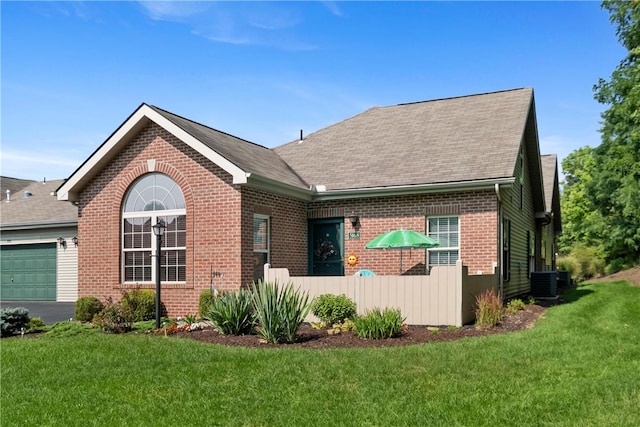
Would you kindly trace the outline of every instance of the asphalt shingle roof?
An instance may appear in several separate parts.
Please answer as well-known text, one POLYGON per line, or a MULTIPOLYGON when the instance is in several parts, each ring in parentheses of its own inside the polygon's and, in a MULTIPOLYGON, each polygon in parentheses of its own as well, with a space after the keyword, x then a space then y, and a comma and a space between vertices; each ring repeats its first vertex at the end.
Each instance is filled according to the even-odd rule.
POLYGON ((254 173, 260 176, 297 187, 304 188, 309 188, 300 178, 274 151, 262 146, 197 123, 154 106, 149 106, 157 112, 189 134, 246 172, 254 173))
POLYGON ((0 224, 4 227, 12 225, 24 225, 49 224, 77 222, 78 212, 77 206, 70 202, 66 201, 59 201, 55 195, 56 189, 65 181, 61 180, 53 180, 44 182, 32 181, 17 192, 12 192, 11 197, 11 201, 7 202, 5 194, 0 203, 0 224), (24 197, 25 192, 31 193, 30 197, 24 197))
POLYGON ((505 178, 513 176, 517 158, 533 96, 532 88, 507 91, 383 107, 372 108, 360 114, 307 136, 302 143, 296 141, 274 148, 275 152, 308 184, 325 185, 328 190, 398 186, 505 178))

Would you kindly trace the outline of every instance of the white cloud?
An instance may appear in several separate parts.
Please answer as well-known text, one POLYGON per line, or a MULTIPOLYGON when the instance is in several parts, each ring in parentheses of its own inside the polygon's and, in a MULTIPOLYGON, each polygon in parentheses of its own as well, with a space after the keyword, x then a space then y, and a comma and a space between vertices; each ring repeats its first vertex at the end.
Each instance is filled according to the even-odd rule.
POLYGON ((142 1, 138 3, 146 12, 151 19, 158 20, 163 20, 183 22, 185 20, 190 17, 204 13, 210 6, 205 2, 195 2, 173 1, 142 1))
POLYGON ((146 2, 138 2, 145 13, 153 20, 165 21, 181 23, 189 27, 191 34, 202 37, 211 41, 239 45, 254 45, 263 46, 290 51, 305 51, 318 49, 315 44, 304 41, 296 30, 304 24, 304 18, 297 3, 269 3, 259 2, 255 3, 233 2, 180 2, 176 1, 162 2, 146 2))
POLYGON ((322 2, 327 9, 334 15, 340 17, 344 17, 345 15, 341 9, 339 8, 337 3, 333 1, 325 1, 323 2, 322 2))

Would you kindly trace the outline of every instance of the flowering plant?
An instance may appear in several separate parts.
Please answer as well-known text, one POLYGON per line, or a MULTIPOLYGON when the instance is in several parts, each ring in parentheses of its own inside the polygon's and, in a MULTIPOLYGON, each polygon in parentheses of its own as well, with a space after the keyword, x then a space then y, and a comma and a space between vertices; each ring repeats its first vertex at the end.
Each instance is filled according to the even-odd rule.
POLYGON ((329 258, 337 254, 337 252, 332 242, 327 238, 319 242, 314 252, 317 257, 325 261, 329 258))

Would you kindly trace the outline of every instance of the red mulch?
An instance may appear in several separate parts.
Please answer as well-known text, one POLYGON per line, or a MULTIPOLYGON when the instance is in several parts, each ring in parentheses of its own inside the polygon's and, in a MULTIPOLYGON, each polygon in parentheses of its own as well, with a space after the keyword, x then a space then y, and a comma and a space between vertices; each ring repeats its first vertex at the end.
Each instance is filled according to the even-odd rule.
POLYGON ((535 304, 527 305, 525 310, 520 311, 513 315, 507 315, 500 324, 491 329, 480 329, 470 325, 455 329, 444 327, 439 327, 437 332, 425 326, 408 326, 400 337, 381 340, 367 340, 359 338, 355 333, 351 332, 334 335, 329 335, 326 330, 313 329, 309 324, 303 324, 298 331, 298 339, 295 343, 275 345, 262 342, 258 335, 233 336, 220 334, 213 329, 207 329, 190 332, 180 332, 174 335, 181 338, 186 338, 208 343, 234 346, 268 348, 297 347, 314 348, 378 347, 429 343, 455 340, 464 338, 518 331, 532 327, 536 320, 541 317, 549 306, 559 304, 559 300, 553 301, 540 301, 535 304))

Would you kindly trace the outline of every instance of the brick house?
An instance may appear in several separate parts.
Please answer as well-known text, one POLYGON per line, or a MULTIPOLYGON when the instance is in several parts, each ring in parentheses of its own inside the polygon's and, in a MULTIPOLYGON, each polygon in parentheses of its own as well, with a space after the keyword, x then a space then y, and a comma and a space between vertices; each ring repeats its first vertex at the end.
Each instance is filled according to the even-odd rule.
POLYGON ((161 220, 167 225, 161 261, 163 301, 170 316, 194 312, 200 292, 211 287, 236 289, 262 277, 264 263, 288 268, 292 275, 348 276, 367 268, 379 275, 398 275, 399 252, 367 250, 363 246, 378 234, 397 228, 413 229, 435 237, 442 243, 437 249, 404 251, 404 275, 428 274, 430 267, 462 261, 472 274, 496 274, 505 298, 529 292, 531 271, 553 268, 555 236, 560 232, 560 214, 557 199, 557 164, 545 161, 544 166, 552 173, 544 173, 539 149, 533 91, 528 88, 370 109, 360 114, 272 150, 143 103, 58 189, 58 199, 78 202, 79 270, 79 296, 118 297, 123 289, 139 286, 153 288, 155 281, 155 241, 150 226, 161 220), (357 254, 359 261, 355 267, 345 263, 346 254, 357 254), (543 180, 555 174, 552 185, 543 180), (543 243, 551 248, 543 254, 543 243))

